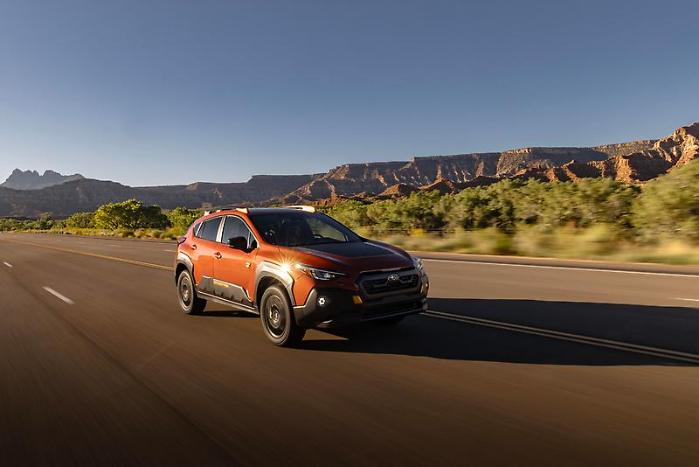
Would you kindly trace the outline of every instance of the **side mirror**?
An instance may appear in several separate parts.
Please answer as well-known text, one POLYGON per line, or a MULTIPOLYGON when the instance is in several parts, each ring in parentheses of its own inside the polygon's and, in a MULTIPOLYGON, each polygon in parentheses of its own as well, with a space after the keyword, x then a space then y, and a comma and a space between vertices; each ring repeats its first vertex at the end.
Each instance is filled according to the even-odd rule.
POLYGON ((248 242, 246 237, 240 236, 238 237, 234 237, 229 239, 228 242, 228 246, 234 249, 245 251, 248 249, 248 242))

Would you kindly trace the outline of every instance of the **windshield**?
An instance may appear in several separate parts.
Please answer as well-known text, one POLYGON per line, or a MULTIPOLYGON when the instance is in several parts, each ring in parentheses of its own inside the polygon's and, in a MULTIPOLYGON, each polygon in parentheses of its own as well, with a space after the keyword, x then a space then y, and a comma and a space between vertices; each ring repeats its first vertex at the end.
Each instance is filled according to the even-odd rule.
POLYGON ((250 219, 266 241, 275 245, 290 247, 334 243, 360 242, 361 238, 349 229, 331 218, 323 214, 304 212, 288 212, 266 213, 251 215, 250 219))

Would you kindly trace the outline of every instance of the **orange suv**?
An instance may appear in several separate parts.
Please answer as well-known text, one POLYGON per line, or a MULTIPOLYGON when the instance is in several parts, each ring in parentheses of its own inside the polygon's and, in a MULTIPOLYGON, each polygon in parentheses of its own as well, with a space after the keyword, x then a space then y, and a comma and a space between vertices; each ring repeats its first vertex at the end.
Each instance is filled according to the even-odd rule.
POLYGON ((332 218, 307 206, 285 208, 240 208, 216 211, 197 220, 178 241, 175 277, 180 306, 186 314, 202 313, 208 300, 244 311, 260 314, 264 333, 274 343, 283 347, 302 341, 306 329, 314 327, 337 326, 369 321, 396 323, 406 316, 426 310, 429 284, 421 260, 396 247, 363 238, 332 218))

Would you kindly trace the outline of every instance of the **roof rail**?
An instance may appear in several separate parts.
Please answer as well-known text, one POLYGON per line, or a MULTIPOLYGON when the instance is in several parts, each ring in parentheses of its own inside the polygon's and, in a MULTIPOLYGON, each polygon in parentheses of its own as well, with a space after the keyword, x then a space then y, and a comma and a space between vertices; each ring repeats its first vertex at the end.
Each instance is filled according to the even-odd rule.
POLYGON ((293 209, 302 210, 302 211, 314 213, 316 211, 315 207, 306 205, 293 205, 289 206, 286 206, 286 208, 293 209))
POLYGON ((247 214, 248 212, 248 208, 246 207, 224 206, 220 207, 218 207, 207 210, 204 211, 204 215, 207 215, 224 211, 235 210, 242 213, 247 214))

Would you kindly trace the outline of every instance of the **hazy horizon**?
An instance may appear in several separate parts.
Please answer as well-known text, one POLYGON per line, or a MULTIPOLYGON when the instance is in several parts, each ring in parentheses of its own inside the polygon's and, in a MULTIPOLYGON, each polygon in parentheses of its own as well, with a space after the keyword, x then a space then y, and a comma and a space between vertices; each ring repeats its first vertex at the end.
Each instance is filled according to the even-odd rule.
MULTIPOLYGON (((0 174, 0 180, 4 181, 10 174, 14 170, 18 169, 24 172, 29 171, 34 171, 43 176, 46 171, 54 171, 59 173, 64 176, 77 175, 81 175, 89 179, 94 179, 112 181, 133 187, 146 186, 173 185, 187 185, 200 182, 223 183, 247 182, 251 177, 257 176, 270 175, 310 175, 327 172, 339 166, 347 164, 356 164, 380 162, 398 162, 407 161, 413 158, 444 156, 453 156, 463 154, 468 154, 468 152, 459 152, 461 153, 424 155, 414 155, 401 159, 356 161, 345 163, 341 162, 331 167, 321 170, 302 173, 252 173, 246 180, 236 180, 232 181, 226 180, 209 180, 203 179, 197 180, 193 180, 183 183, 170 183, 148 184, 133 185, 116 179, 100 179, 79 171, 68 173, 61 172, 50 167, 46 168, 31 168, 15 167, 5 175, 0 174)), ((690 122, 678 126, 668 131, 664 135, 658 136, 638 138, 634 140, 611 142, 587 145, 555 146, 559 148, 572 147, 592 147, 601 146, 607 144, 619 144, 645 140, 656 140, 669 135, 673 131, 679 127, 686 126, 696 122, 690 122)), ((529 147, 555 147, 553 146, 540 145, 536 146, 526 146, 480 151, 480 153, 503 152, 509 150, 523 149, 529 147)))
POLYGON ((254 174, 303 174, 324 172, 340 164, 412 159, 412 157, 498 151, 531 146, 590 146, 664 137, 678 127, 698 120, 699 97, 695 91, 699 63, 691 57, 697 41, 694 19, 699 11, 698 2, 517 2, 385 1, 366 3, 288 2, 196 2, 164 1, 97 4, 88 1, 26 2, 0 0, 0 177, 3 181, 14 168, 82 175, 134 186, 246 181, 254 174))

